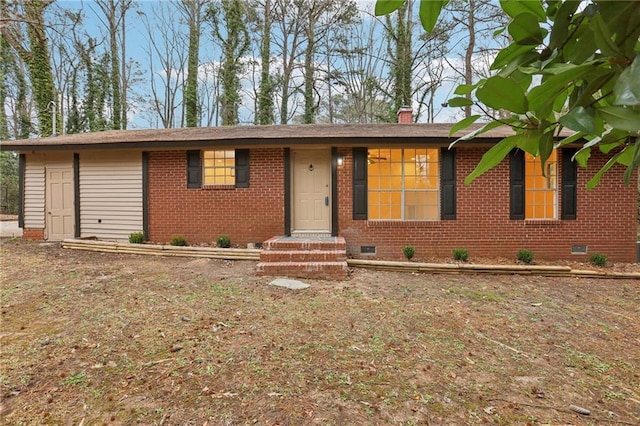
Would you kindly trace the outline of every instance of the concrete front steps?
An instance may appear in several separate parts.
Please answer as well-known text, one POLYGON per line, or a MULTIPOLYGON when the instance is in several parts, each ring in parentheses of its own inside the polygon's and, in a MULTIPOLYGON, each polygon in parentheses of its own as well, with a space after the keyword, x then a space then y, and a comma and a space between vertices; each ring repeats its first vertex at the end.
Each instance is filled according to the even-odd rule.
POLYGON ((342 280, 348 277, 348 269, 346 253, 346 243, 343 237, 310 236, 300 237, 288 237, 276 236, 264 242, 260 254, 260 261, 256 268, 256 274, 263 276, 278 276, 334 280, 342 280))

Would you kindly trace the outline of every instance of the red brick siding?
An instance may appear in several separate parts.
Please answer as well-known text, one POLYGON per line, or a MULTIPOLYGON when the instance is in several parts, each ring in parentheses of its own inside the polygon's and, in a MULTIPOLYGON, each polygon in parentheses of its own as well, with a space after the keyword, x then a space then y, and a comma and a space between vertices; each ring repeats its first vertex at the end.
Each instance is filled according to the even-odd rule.
POLYGON ((43 229, 24 228, 23 231, 22 237, 25 239, 42 240, 44 240, 44 229, 43 229))
POLYGON ((214 188, 188 189, 186 179, 186 151, 150 152, 149 157, 149 239, 156 242, 167 242, 175 235, 183 235, 190 244, 215 242, 217 236, 224 234, 230 236, 232 244, 243 246, 250 242, 261 242, 284 232, 284 190, 283 149, 252 149, 250 153, 250 188, 214 188))
POLYGON ((509 219, 509 162, 507 158, 494 169, 478 178, 468 187, 464 187, 464 179, 475 167, 485 150, 480 148, 466 148, 457 150, 457 219, 449 221, 417 222, 381 222, 352 219, 351 211, 352 201, 351 175, 352 171, 351 150, 341 150, 346 164, 339 170, 340 202, 339 217, 340 235, 346 238, 349 254, 355 257, 368 257, 360 255, 360 246, 376 246, 376 258, 403 259, 402 246, 411 244, 417 248, 416 259, 449 258, 454 248, 466 248, 472 257, 499 256, 514 258, 519 249, 528 248, 540 259, 563 259, 586 260, 591 253, 598 252, 606 254, 610 260, 634 262, 636 258, 637 192, 635 185, 625 186, 623 182, 624 167, 616 166, 608 172, 595 190, 587 191, 585 187, 587 182, 606 161, 605 155, 595 153, 589 161, 589 170, 578 168, 578 220, 529 221, 509 219), (571 245, 588 245, 587 256, 571 254, 571 245))
MULTIPOLYGON (((589 162, 589 170, 578 168, 578 220, 529 221, 509 219, 509 164, 508 159, 477 179, 468 187, 464 187, 464 179, 473 169, 485 151, 481 148, 459 148, 457 152, 457 220, 422 222, 383 222, 352 219, 352 149, 340 147, 339 152, 344 158, 344 166, 338 167, 339 203, 339 235, 345 237, 349 254, 355 257, 370 257, 360 255, 360 246, 376 246, 376 258, 403 260, 401 248, 409 243, 417 248, 416 260, 451 257, 452 250, 459 247, 468 249, 471 257, 500 256, 514 258, 518 250, 525 248, 532 250, 536 258, 586 260, 594 252, 605 253, 610 260, 634 262, 636 258, 637 194, 635 185, 625 186, 623 180, 624 167, 616 166, 605 175, 598 187, 590 191, 585 188, 586 183, 606 161, 605 155, 594 153, 589 162), (588 255, 571 255, 571 245, 588 245, 588 255)), ((173 235, 183 235, 189 243, 210 243, 220 234, 229 234, 233 244, 244 245, 249 242, 261 242, 284 232, 284 170, 283 149, 251 149, 250 158, 250 187, 242 189, 186 189, 186 153, 182 151, 152 152, 149 156, 149 218, 150 240, 167 243, 173 235)))
POLYGON ((413 111, 411 107, 402 107, 398 110, 397 115, 399 124, 409 124, 413 123, 413 111))

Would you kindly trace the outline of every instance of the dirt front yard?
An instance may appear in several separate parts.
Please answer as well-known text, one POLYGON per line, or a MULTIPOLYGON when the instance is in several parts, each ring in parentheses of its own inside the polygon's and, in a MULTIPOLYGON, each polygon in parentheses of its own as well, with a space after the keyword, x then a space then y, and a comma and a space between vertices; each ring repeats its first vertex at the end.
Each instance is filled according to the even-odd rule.
POLYGON ((312 287, 298 292, 268 285, 270 279, 253 275, 255 262, 153 257, 75 251, 15 239, 2 242, 0 361, 1 397, 0 424, 125 425, 244 425, 481 424, 637 424, 640 420, 640 280, 607 280, 527 276, 449 275, 410 274, 356 270, 345 282, 307 281, 312 287))

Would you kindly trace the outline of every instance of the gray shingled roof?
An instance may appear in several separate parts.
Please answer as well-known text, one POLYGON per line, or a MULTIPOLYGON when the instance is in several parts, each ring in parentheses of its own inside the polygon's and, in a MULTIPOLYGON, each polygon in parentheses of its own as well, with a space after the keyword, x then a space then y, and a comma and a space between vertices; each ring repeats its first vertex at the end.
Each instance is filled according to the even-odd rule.
MULTIPOLYGON (((145 149, 160 149, 217 146, 249 147, 258 145, 273 146, 309 145, 360 146, 401 143, 406 144, 446 144, 480 126, 475 126, 450 137, 449 132, 453 124, 397 124, 351 124, 337 125, 325 124, 301 125, 237 126, 191 128, 106 131, 21 140, 3 141, 0 148, 4 151, 46 150, 57 149, 124 149, 128 148, 145 149)), ((490 131, 474 139, 474 143, 494 143, 498 140, 513 134, 511 128, 504 126, 490 131)))

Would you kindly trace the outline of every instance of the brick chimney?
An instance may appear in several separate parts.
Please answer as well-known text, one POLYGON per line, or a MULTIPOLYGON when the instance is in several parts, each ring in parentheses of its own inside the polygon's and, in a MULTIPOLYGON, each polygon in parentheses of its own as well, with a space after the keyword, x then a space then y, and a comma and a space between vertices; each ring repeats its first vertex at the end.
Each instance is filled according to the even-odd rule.
POLYGON ((413 111, 411 106, 401 106, 397 113, 398 121, 399 124, 409 124, 413 123, 413 111))

